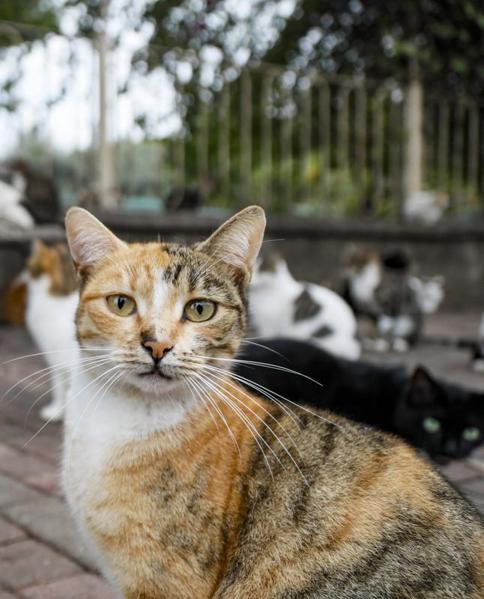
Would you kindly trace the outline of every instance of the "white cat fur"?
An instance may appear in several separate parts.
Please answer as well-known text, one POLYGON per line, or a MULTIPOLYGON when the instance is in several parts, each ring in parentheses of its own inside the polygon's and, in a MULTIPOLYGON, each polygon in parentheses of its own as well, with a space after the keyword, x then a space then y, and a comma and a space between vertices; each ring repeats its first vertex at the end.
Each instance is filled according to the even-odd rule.
POLYGON ((359 359, 361 352, 360 345, 356 338, 357 324, 355 317, 350 307, 339 295, 327 288, 315 284, 298 282, 292 276, 285 261, 280 259, 276 264, 274 272, 268 272, 257 269, 254 273, 250 290, 250 314, 251 322, 260 336, 269 337, 280 336, 311 341, 331 353, 349 359, 359 359), (295 301, 306 288, 313 300, 322 307, 319 313, 308 319, 295 322, 293 317, 295 301), (334 333, 322 338, 312 337, 313 333, 324 326, 328 326, 334 333))
POLYGON ((53 398, 51 403, 43 408, 40 413, 42 418, 49 420, 58 420, 62 418, 69 381, 70 368, 77 361, 78 347, 75 332, 74 320, 79 298, 77 291, 67 296, 57 296, 49 293, 50 279, 46 274, 34 279, 28 273, 25 277, 27 284, 27 294, 26 323, 28 329, 39 350, 46 353, 43 356, 49 367, 53 369, 50 377, 53 398))

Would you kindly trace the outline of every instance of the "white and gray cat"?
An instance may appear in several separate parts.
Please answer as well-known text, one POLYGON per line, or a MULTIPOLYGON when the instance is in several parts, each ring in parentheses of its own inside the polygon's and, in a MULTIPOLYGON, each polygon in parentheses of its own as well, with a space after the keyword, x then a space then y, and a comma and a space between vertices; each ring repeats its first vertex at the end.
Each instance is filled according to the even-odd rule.
POLYGON ((376 324, 378 338, 364 341, 369 349, 385 351, 391 348, 397 351, 405 351, 420 339, 426 314, 434 313, 444 300, 444 282, 442 277, 438 276, 424 278, 415 276, 410 273, 410 260, 404 252, 396 251, 380 256, 365 248, 352 252, 348 258, 344 286, 343 296, 352 307, 357 315, 368 317, 376 324))
POLYGON ((327 288, 320 285, 295 280, 291 273, 285 260, 276 254, 270 254, 260 260, 253 275, 250 291, 250 318, 251 324, 257 335, 268 337, 283 337, 310 341, 333 354, 353 360, 359 359, 361 352, 360 344, 357 338, 357 322, 352 310, 338 294, 327 288))

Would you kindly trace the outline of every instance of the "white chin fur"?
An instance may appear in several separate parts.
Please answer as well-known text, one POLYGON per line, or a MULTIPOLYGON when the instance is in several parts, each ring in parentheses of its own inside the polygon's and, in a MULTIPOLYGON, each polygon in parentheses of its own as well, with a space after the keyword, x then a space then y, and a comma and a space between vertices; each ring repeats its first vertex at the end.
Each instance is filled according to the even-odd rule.
POLYGON ((151 395, 155 398, 166 393, 177 391, 183 387, 183 382, 179 379, 172 379, 166 378, 156 375, 143 375, 128 373, 123 379, 125 384, 131 386, 145 394, 151 395))

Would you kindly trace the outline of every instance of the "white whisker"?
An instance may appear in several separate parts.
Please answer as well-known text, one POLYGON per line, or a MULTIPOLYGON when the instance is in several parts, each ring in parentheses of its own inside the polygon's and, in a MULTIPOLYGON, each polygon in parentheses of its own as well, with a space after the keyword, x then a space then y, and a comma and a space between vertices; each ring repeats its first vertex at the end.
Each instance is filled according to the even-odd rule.
POLYGON ((204 376, 198 375, 211 390, 217 394, 220 398, 239 418, 245 425, 251 434, 259 448, 263 456, 265 462, 268 468, 272 478, 274 478, 272 469, 259 439, 263 442, 272 453, 278 462, 282 464, 279 458, 273 449, 259 433, 256 428, 243 411, 228 398, 225 395, 220 388, 220 386, 212 381, 207 380, 204 376))
MULTIPOLYGON (((230 396, 234 400, 241 404, 253 414, 267 429, 278 442, 282 448, 294 465, 305 482, 308 483, 308 482, 296 460, 279 436, 265 420, 261 417, 237 396, 226 389, 224 389, 230 396)), ((265 410, 275 421, 280 427, 284 429, 280 424, 277 419, 266 410, 265 410)), ((291 436, 285 431, 298 451, 299 452, 295 443, 291 436)), ((278 459, 279 463, 284 467, 279 458, 278 459)), ((225 381, 226 379, 219 377, 221 380, 225 381)), ((237 388, 235 384, 233 388, 237 388)))

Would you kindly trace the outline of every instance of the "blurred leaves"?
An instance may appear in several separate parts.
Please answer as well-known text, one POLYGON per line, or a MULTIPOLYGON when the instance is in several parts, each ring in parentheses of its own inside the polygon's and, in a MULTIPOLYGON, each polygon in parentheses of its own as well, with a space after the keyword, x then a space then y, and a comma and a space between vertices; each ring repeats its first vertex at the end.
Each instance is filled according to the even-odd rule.
POLYGON ((57 8, 50 2, 40 2, 37 0, 0 0, 0 48, 5 48, 41 39, 51 32, 58 30, 57 8))

